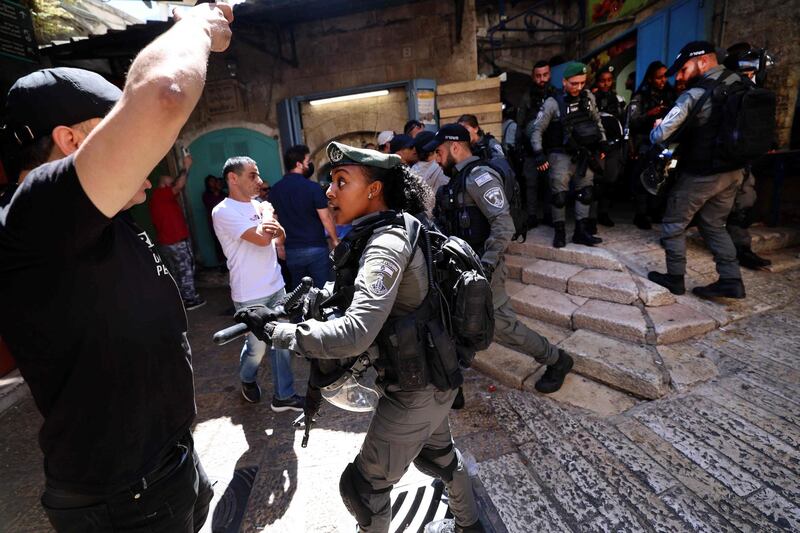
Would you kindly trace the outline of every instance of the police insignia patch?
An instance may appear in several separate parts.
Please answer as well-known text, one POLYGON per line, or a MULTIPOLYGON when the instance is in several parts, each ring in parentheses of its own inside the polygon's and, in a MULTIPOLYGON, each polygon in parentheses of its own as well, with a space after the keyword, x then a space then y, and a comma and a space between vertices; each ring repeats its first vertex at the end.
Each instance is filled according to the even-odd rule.
POLYGON ((493 187, 484 193, 483 197, 489 204, 498 209, 502 208, 505 204, 505 200, 504 195, 500 187, 493 187))
POLYGON ((338 162, 342 160, 344 156, 343 152, 337 147, 333 145, 329 151, 329 157, 330 161, 334 163, 338 162))
POLYGON ((365 265, 365 282, 368 292, 375 297, 382 297, 390 291, 399 278, 400 268, 398 264, 392 260, 383 258, 371 261, 365 265))

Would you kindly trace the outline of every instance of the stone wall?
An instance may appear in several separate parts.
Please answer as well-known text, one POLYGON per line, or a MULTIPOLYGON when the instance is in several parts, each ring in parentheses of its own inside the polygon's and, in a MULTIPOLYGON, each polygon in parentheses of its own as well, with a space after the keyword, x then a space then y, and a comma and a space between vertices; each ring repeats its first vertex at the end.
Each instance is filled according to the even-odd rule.
POLYGON ((385 130, 401 131, 403 126, 408 119, 407 95, 404 87, 389 89, 389 94, 385 96, 372 97, 360 100, 331 103, 315 107, 306 102, 301 104, 305 141, 313 151, 311 155, 317 168, 322 168, 325 158, 324 148, 331 141, 351 142, 364 141, 356 145, 361 146, 367 142, 375 143, 378 132, 385 130))
POLYGON ((795 110, 800 84, 800 3, 777 0, 763 0, 756 2, 749 0, 728 0, 724 26, 722 15, 724 2, 717 2, 715 20, 715 35, 719 44, 726 48, 738 42, 745 41, 754 46, 767 48, 776 59, 776 65, 768 71, 766 86, 777 93, 777 124, 778 142, 781 147, 788 147, 792 123, 795 118, 795 110))
MULTIPOLYGON (((261 123, 269 128, 277 129, 276 103, 288 97, 417 78, 433 78, 439 83, 473 80, 477 75, 474 0, 465 2, 461 39, 456 34, 456 16, 454 3, 440 0, 426 0, 380 10, 371 10, 347 16, 298 24, 294 28, 298 65, 294 67, 267 53, 274 44, 274 36, 268 36, 263 47, 234 38, 231 48, 223 55, 214 55, 210 60, 208 78, 209 82, 230 79, 228 63, 234 59, 237 73, 235 81, 238 101, 228 105, 216 105, 207 101, 211 96, 208 91, 182 133, 181 138, 196 137, 205 132, 214 130, 219 121, 261 123)), ((341 124, 328 125, 343 134, 352 131, 349 118, 342 113, 341 124)), ((396 128, 401 128, 408 116, 404 115, 396 128)), ((309 144, 313 151, 319 147, 309 144)))

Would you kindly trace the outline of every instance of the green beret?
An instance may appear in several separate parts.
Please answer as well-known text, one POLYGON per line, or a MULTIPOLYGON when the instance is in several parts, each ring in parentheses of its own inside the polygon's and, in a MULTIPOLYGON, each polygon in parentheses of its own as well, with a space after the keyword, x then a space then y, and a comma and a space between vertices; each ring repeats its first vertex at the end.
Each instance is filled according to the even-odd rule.
POLYGON ((588 69, 584 63, 574 61, 569 63, 568 63, 564 70, 563 77, 565 79, 575 76, 583 74, 587 74, 588 69))
POLYGON ((327 155, 333 168, 346 165, 357 165, 375 167, 383 169, 391 169, 404 163, 400 156, 393 154, 387 154, 374 150, 357 148, 334 141, 329 144, 327 148, 327 155))

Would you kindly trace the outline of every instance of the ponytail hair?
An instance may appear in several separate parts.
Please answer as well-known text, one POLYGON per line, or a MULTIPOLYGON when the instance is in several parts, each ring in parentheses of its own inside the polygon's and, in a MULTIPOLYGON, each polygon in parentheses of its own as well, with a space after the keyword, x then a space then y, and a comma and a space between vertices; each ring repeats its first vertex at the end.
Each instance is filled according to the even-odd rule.
POLYGON ((406 165, 402 164, 389 169, 382 169, 367 166, 362 167, 370 181, 381 181, 383 185, 383 199, 389 209, 396 211, 403 211, 413 215, 424 213, 432 193, 430 187, 426 184, 406 165))

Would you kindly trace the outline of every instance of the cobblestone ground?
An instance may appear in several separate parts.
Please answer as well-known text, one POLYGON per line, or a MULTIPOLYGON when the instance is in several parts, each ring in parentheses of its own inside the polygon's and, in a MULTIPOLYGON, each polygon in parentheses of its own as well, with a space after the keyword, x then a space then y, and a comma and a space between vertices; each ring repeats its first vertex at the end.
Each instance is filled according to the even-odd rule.
MULTIPOLYGON (((451 415, 453 433, 473 473, 488 527, 498 532, 569 531, 751 531, 800 530, 800 368, 800 304, 796 303, 730 325, 692 344, 718 365, 719 377, 703 386, 653 402, 642 402, 617 417, 602 417, 535 395, 492 386, 490 379, 468 371, 467 408, 451 415)), ((338 499, 338 475, 357 452, 370 418, 326 407, 306 449, 300 447, 302 432, 292 428, 293 414, 271 412, 268 401, 271 390, 268 365, 263 365, 260 379, 266 400, 251 406, 241 398, 237 376, 239 342, 216 348, 210 341, 211 332, 229 325, 227 290, 204 289, 209 305, 189 313, 196 374, 198 416, 195 429, 197 449, 220 498, 237 468, 254 481, 242 522, 242 531, 318 532, 353 531, 353 522, 338 499)), ((42 487, 41 456, 35 438, 41 420, 29 396, 0 415, 0 531, 37 532, 50 530, 37 502, 42 487)), ((796 271, 774 275, 774 284, 766 283, 760 290, 795 290, 800 277, 796 271)), ((229 499, 216 510, 217 523, 236 516, 236 507, 229 499)), ((397 491, 427 482, 413 467, 397 491)), ((298 392, 305 391, 306 363, 295 359, 298 392)))

